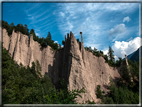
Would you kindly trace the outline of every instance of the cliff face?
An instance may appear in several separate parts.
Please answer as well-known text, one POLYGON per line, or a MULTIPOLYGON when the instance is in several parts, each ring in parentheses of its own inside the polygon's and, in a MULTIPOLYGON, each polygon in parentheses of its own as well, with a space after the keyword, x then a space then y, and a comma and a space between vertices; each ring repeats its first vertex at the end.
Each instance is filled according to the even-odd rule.
POLYGON ((83 38, 81 33, 81 43, 80 47, 79 44, 76 40, 72 32, 69 33, 71 34, 67 34, 67 38, 65 38, 65 44, 64 48, 56 52, 52 50, 50 46, 48 46, 42 50, 40 48, 40 44, 37 42, 33 40, 33 36, 31 34, 30 38, 26 35, 24 35, 19 32, 15 33, 14 30, 10 38, 7 33, 7 32, 4 28, 3 31, 3 47, 5 47, 9 52, 10 53, 12 58, 19 64, 21 63, 25 66, 30 65, 31 67, 31 62, 38 60, 42 68, 42 72, 41 73, 42 75, 47 74, 51 78, 53 82, 58 88, 59 84, 59 78, 63 78, 67 81, 69 90, 85 88, 86 93, 80 94, 82 95, 82 99, 80 98, 76 98, 76 100, 80 103, 84 102, 88 100, 94 100, 96 103, 98 100, 95 94, 96 89, 97 85, 101 85, 101 86, 103 90, 108 90, 104 87, 109 84, 109 78, 110 76, 114 79, 118 77, 119 78, 120 76, 117 69, 109 66, 105 61, 103 57, 98 57, 93 55, 92 53, 85 50, 83 44, 83 38))

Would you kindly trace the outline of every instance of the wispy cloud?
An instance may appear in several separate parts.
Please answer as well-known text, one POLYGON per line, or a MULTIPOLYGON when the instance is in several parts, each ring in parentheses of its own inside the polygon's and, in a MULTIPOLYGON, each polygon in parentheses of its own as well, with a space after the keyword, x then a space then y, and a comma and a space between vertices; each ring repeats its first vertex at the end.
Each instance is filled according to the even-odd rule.
POLYGON ((125 41, 128 41, 126 42, 133 40, 133 37, 131 37, 125 41))
POLYGON ((84 46, 89 46, 97 48, 99 50, 103 50, 105 54, 107 52, 109 44, 110 46, 116 41, 122 41, 129 42, 138 35, 134 36, 138 31, 138 18, 137 18, 133 16, 137 9, 138 12, 139 4, 137 3, 27 3, 23 4, 23 3, 20 4, 17 6, 14 5, 5 7, 5 10, 10 10, 13 8, 12 12, 7 12, 11 14, 10 18, 11 16, 14 20, 13 15, 14 17, 13 13, 16 14, 22 13, 24 10, 24 13, 22 21, 26 20, 26 22, 30 30, 31 28, 35 29, 36 34, 40 36, 47 36, 48 32, 49 31, 50 31, 52 35, 56 35, 52 38, 60 43, 66 34, 72 31, 76 38, 79 38, 81 41, 81 37, 79 33, 79 32, 83 32, 83 36, 84 46), (131 23, 125 23, 124 25, 124 22, 128 22, 132 19, 131 23), (19 10, 18 12, 16 11, 15 13, 15 9, 19 10), (133 38, 129 39, 131 35, 133 38))
POLYGON ((50 30, 51 30, 54 25, 55 25, 56 19, 53 18, 52 14, 50 14, 50 9, 49 9, 46 7, 50 4, 47 3, 43 5, 42 3, 35 3, 31 4, 30 2, 30 6, 28 3, 28 7, 31 7, 27 9, 26 8, 25 12, 27 15, 26 19, 30 20, 29 21, 29 24, 33 26, 36 31, 38 30, 37 29, 41 30, 36 33, 38 33, 38 35, 46 36, 46 33, 50 30))
MULTIPOLYGON (((127 29, 125 30, 126 31, 115 36, 111 36, 114 37, 110 40, 112 40, 112 42, 118 41, 122 39, 125 40, 122 38, 131 38, 129 37, 134 36, 134 38, 138 36, 139 35, 133 34, 135 35, 131 35, 135 32, 137 33, 139 31, 139 27, 137 26, 130 26, 132 27, 127 27, 127 29)), ((126 41, 127 41, 127 40, 126 39, 126 41)))
POLYGON ((111 28, 108 32, 109 35, 111 36, 115 35, 120 34, 126 31, 126 29, 125 24, 120 24, 118 25, 113 28, 111 28))
POLYGON ((109 29, 111 25, 110 25, 108 21, 104 21, 103 24, 101 21, 105 19, 106 16, 107 18, 110 13, 111 15, 111 12, 115 12, 130 13, 134 11, 138 6, 137 4, 133 3, 112 3, 114 4, 109 3, 105 4, 106 3, 71 3, 67 4, 66 3, 62 4, 58 4, 58 6, 61 8, 57 11, 53 13, 59 14, 58 15, 58 19, 56 20, 60 23, 58 25, 61 32, 63 36, 66 35, 67 32, 72 31, 76 37, 80 37, 79 32, 82 31, 83 33, 84 41, 84 45, 88 46, 92 46, 93 45, 95 47, 101 48, 101 45, 98 44, 103 44, 101 38, 102 40, 102 34, 104 38, 107 38, 108 35, 105 34, 109 31, 109 35, 121 34, 125 32, 126 30, 125 24, 119 24, 113 28, 109 29), (108 15, 105 13, 109 13, 108 15))
POLYGON ((127 22, 125 21, 129 22, 131 20, 128 16, 124 18, 123 21, 123 22, 127 22))
POLYGON ((60 15, 63 17, 66 15, 62 12, 60 12, 60 15))

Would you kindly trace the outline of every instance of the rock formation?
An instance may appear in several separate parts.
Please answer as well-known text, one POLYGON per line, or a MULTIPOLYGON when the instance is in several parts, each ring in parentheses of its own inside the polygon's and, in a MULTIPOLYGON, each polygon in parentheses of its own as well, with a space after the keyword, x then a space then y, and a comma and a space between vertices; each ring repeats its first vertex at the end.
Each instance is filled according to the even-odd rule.
POLYGON ((65 37, 65 41, 64 48, 56 52, 49 46, 48 46, 42 50, 40 48, 40 44, 37 42, 33 40, 33 36, 31 35, 30 34, 30 38, 26 35, 22 34, 19 32, 15 32, 13 31, 11 36, 9 37, 7 32, 4 28, 3 31, 3 47, 4 47, 8 50, 11 55, 11 56, 18 64, 22 63, 25 66, 29 65, 30 66, 31 66, 31 62, 38 60, 42 68, 42 72, 41 73, 42 75, 47 74, 51 78, 53 82, 58 88, 59 84, 59 78, 63 78, 67 81, 69 90, 85 88, 86 93, 82 93, 82 98, 76 98, 76 100, 80 103, 84 102, 88 100, 98 102, 99 98, 98 100, 95 93, 97 85, 100 85, 102 88, 102 90, 108 90, 104 87, 109 84, 109 79, 110 75, 113 79, 121 77, 120 76, 117 69, 109 66, 105 61, 103 57, 98 57, 89 52, 84 49, 83 42, 82 32, 80 32, 81 36, 81 47, 74 36, 72 32, 68 33, 66 38, 66 35, 65 37))
POLYGON ((128 71, 128 75, 131 77, 130 80, 132 83, 133 81, 133 80, 132 76, 130 72, 130 67, 128 63, 127 55, 125 55, 125 58, 128 71))

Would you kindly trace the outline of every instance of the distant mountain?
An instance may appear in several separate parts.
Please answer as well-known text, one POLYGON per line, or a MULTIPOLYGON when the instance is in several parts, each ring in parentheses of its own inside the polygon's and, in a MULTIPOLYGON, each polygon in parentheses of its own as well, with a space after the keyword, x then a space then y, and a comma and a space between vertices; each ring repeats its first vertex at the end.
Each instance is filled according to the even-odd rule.
MULTIPOLYGON (((139 50, 141 49, 142 51, 142 46, 140 47, 135 51, 127 56, 127 59, 129 59, 134 62, 135 61, 139 61, 139 50)), ((125 59, 126 58, 122 59, 125 60, 125 59)), ((142 52, 141 55, 142 57, 142 52)))
MULTIPOLYGON (((127 54, 127 59, 130 59, 132 56, 136 51, 134 51, 134 52, 128 55, 127 54)), ((122 59, 125 60, 125 57, 122 59)))
POLYGON ((129 59, 133 56, 136 51, 134 51, 134 52, 128 55, 127 58, 128 59, 129 59))
MULTIPOLYGON (((142 46, 139 48, 138 48, 130 58, 130 60, 134 62, 135 61, 139 61, 139 51, 142 50, 142 46)), ((142 57, 142 52, 141 55, 142 57)))

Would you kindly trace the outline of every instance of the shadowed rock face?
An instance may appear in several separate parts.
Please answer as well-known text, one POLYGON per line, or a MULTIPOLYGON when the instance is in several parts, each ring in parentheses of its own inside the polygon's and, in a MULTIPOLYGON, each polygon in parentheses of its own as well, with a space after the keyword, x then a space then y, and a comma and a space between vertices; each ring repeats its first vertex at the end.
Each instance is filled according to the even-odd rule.
POLYGON ((102 89, 103 90, 107 91, 106 86, 108 85, 110 75, 113 79, 121 77, 120 76, 117 69, 109 66, 105 61, 103 57, 98 57, 93 55, 92 53, 85 50, 83 44, 83 37, 81 37, 81 46, 79 46, 79 44, 76 40, 72 32, 69 33, 71 34, 67 34, 67 38, 65 38, 65 44, 64 48, 56 52, 52 50, 50 46, 48 46, 42 50, 40 48, 40 44, 37 42, 33 40, 33 36, 31 35, 29 39, 27 35, 24 35, 19 32, 16 33, 13 31, 12 35, 9 37, 6 30, 4 28, 3 31, 3 47, 4 47, 8 50, 11 55, 11 56, 18 64, 22 63, 25 66, 29 65, 30 66, 31 66, 31 62, 38 60, 42 68, 42 72, 41 73, 42 75, 47 74, 51 78, 53 83, 55 84, 58 89, 59 85, 59 78, 64 78, 68 84, 68 88, 69 90, 85 88, 86 93, 82 93, 82 98, 76 98, 79 104, 88 100, 97 102, 100 100, 96 98, 96 97, 95 93, 97 85, 101 85, 102 89))

